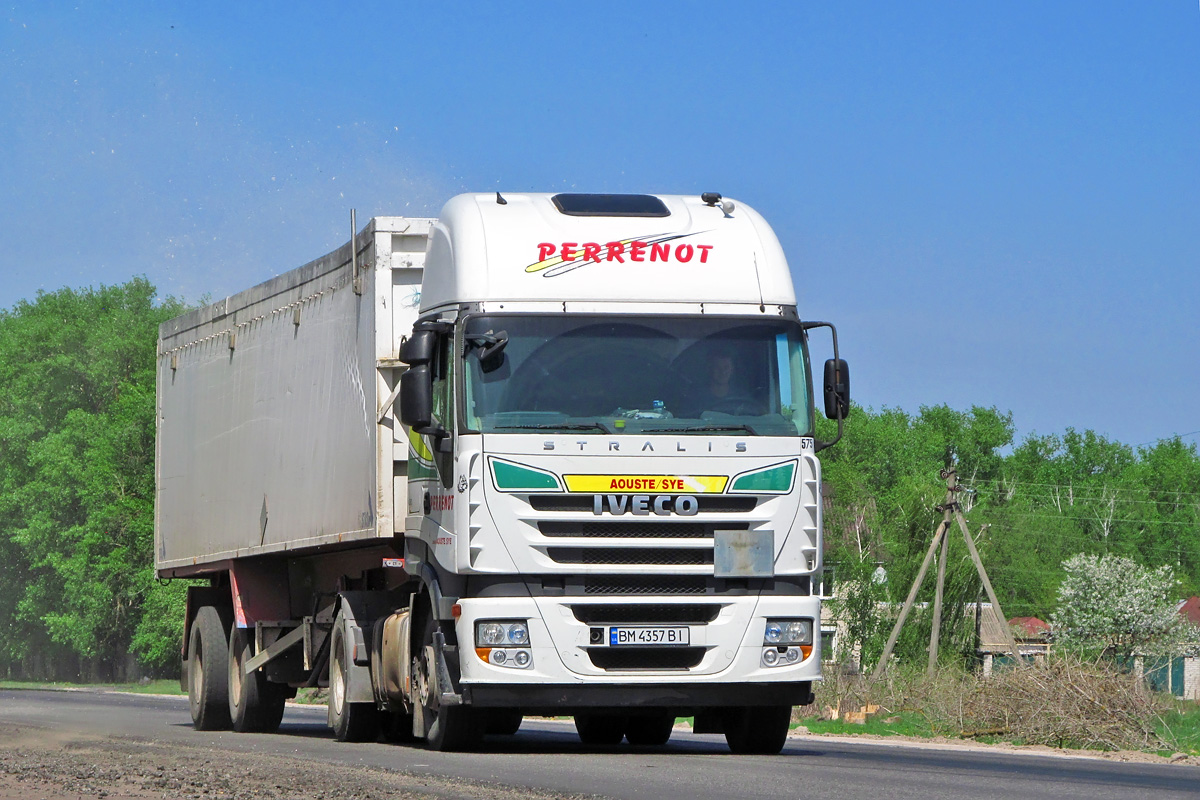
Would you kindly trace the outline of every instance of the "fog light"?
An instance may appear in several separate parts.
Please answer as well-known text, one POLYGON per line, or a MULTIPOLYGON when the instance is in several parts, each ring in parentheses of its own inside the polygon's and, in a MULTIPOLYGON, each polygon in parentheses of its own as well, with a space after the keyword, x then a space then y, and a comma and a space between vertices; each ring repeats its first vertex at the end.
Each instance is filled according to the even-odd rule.
POLYGON ((493 651, 492 658, 493 663, 500 665, 505 664, 508 658, 507 654, 504 650, 498 649, 493 651))
POLYGON ((785 655, 785 659, 789 664, 793 664, 801 660, 801 653, 799 649, 794 647, 789 647, 785 655))
POLYGON ((762 659, 765 665, 769 667, 777 665, 779 658, 779 652, 774 648, 768 648, 763 651, 762 659))
POLYGON ((514 660, 518 667, 525 667, 531 662, 531 656, 529 652, 524 650, 520 650, 516 652, 514 660))

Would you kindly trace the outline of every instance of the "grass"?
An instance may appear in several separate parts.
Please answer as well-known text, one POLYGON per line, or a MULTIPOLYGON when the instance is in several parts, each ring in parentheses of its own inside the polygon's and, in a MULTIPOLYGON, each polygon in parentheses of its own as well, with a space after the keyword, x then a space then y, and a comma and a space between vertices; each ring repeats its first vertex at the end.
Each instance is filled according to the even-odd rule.
POLYGON ((922 715, 912 712, 902 712, 899 714, 886 717, 880 715, 871 717, 863 724, 848 723, 840 720, 826 720, 819 717, 803 717, 798 722, 812 733, 825 734, 850 735, 907 736, 921 738, 931 738, 936 735, 922 715))
POLYGON ((69 682, 0 681, 0 689, 49 690, 69 690, 80 689, 127 692, 145 694, 181 695, 186 693, 180 690, 179 680, 170 679, 160 679, 146 682, 90 684, 69 682))
POLYGON ((1184 701, 1175 701, 1173 709, 1163 716, 1160 728, 1160 733, 1164 739, 1176 745, 1177 751, 1192 755, 1200 755, 1200 704, 1184 701))

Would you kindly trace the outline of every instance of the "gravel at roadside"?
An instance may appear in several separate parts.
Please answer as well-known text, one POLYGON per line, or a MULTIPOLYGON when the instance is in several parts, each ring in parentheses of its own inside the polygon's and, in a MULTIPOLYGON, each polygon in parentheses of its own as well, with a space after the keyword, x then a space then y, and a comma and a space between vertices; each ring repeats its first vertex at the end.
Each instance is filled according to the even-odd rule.
POLYGON ((137 739, 65 736, 26 726, 0 725, 0 799, 41 800, 76 800, 80 798, 104 798, 108 800, 142 800, 146 798, 179 798, 183 800, 268 800, 300 798, 315 800, 414 800, 418 799, 461 800, 472 798, 559 800, 583 798, 370 768, 313 763, 288 757, 165 744, 137 739))

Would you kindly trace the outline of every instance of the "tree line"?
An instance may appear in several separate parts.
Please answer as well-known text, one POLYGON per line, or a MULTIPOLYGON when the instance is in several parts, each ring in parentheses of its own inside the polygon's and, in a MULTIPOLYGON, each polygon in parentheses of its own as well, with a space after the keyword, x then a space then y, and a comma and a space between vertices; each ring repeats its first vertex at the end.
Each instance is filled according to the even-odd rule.
MULTIPOLYGON (((1090 430, 1016 438, 1012 415, 981 405, 962 412, 943 406, 922 407, 916 415, 897 409, 874 411, 853 407, 842 443, 822 453, 827 490, 825 559, 843 588, 834 606, 850 623, 849 640, 869 665, 878 657, 893 620, 877 612, 880 604, 903 602, 942 514, 935 508, 945 500, 946 484, 939 472, 953 465, 965 490, 957 495, 1007 618, 1030 616, 1052 621, 1066 572, 1064 564, 1079 554, 1120 558, 1147 568, 1168 567, 1176 581, 1174 592, 1179 599, 1200 591, 1200 456, 1195 445, 1176 437, 1138 448, 1111 440, 1090 430)), ((982 598, 982 587, 959 535, 951 535, 946 584, 946 608, 969 607, 982 598)), ((971 660, 975 643, 973 619, 968 615, 945 613, 940 634, 948 658, 971 660)), ((902 659, 923 659, 933 615, 919 613, 903 632, 897 651, 902 659)), ((928 579, 919 600, 932 600, 932 579, 928 579)))
MULTIPOLYGON (((45 293, 0 312, 0 599, 0 675, 15 678, 117 680, 143 674, 171 674, 178 664, 185 583, 156 581, 153 569, 156 326, 187 309, 175 298, 160 298, 148 280, 136 277, 123 285, 45 293)), ((1137 449, 1089 431, 1030 436, 1017 443, 1011 414, 978 405, 965 412, 934 405, 913 414, 896 409, 852 408, 843 441, 821 454, 827 490, 825 562, 836 566, 837 580, 865 588, 839 601, 864 606, 856 636, 868 657, 887 621, 868 611, 878 602, 902 600, 933 534, 945 488, 938 472, 953 463, 967 491, 959 495, 1007 616, 1052 616, 1065 561, 1078 553, 1120 555, 1146 567, 1170 566, 1181 579, 1180 596, 1200 591, 1200 458, 1196 446, 1175 438, 1137 449)), ((951 550, 946 603, 973 603, 980 594, 974 571, 963 550, 951 550)), ((967 652, 969 635, 960 617, 949 614, 944 624, 949 657, 967 652)), ((907 627, 899 652, 922 650, 930 632, 919 623, 907 627)))

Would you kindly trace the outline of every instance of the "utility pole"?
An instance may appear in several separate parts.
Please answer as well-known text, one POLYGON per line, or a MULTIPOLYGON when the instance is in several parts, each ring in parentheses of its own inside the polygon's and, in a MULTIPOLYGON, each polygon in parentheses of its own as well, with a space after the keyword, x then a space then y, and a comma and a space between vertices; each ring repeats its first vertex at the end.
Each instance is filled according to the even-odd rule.
POLYGON ((943 514, 923 561, 879 660, 869 679, 868 685, 874 684, 881 675, 892 654, 894 647, 937 549, 941 548, 937 573, 934 607, 934 616, 929 649, 928 674, 932 676, 936 668, 939 644, 948 543, 947 536, 952 521, 957 523, 989 599, 1000 621, 1006 640, 1017 665, 1024 665, 1015 641, 973 540, 970 535, 956 496, 963 489, 958 485, 955 467, 941 470, 940 476, 948 482, 945 501, 936 508, 943 514))

